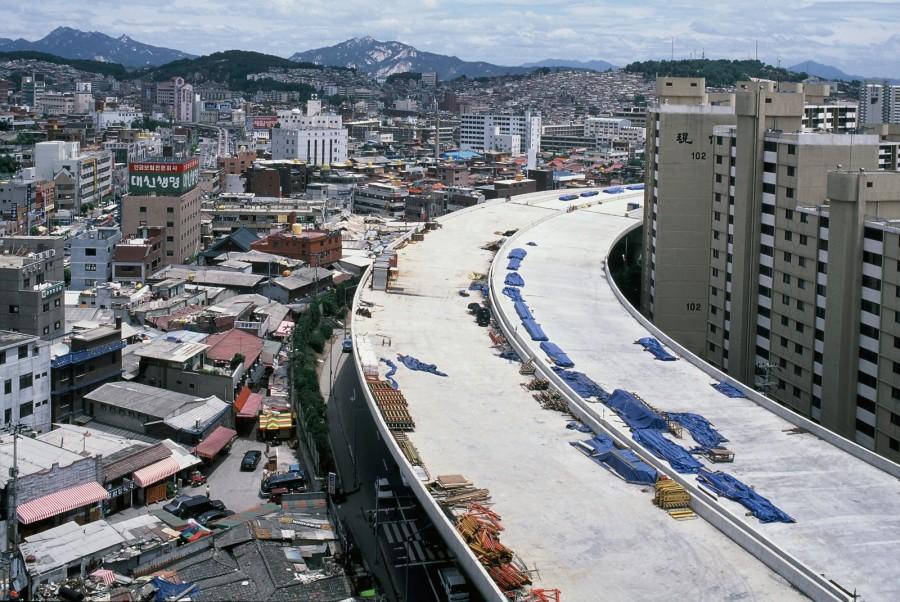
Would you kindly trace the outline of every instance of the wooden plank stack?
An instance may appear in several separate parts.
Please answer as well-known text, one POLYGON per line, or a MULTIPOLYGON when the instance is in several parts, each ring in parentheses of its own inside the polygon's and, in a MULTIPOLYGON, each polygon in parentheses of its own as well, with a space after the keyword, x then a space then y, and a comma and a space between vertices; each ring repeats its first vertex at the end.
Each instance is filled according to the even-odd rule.
POLYGON ((681 485, 666 477, 660 477, 655 484, 654 504, 667 511, 669 515, 678 520, 687 520, 696 518, 696 514, 690 509, 690 495, 681 485))
POLYGON ((386 381, 367 379, 368 385, 387 425, 393 430, 402 431, 411 431, 415 429, 415 424, 408 410, 408 405, 401 390, 393 389, 386 381))
POLYGON ((481 504, 473 503, 468 505, 467 510, 457 518, 457 529, 492 578, 501 590, 508 594, 531 584, 531 580, 526 570, 515 562, 513 551, 500 542, 500 533, 503 529, 499 515, 481 504))

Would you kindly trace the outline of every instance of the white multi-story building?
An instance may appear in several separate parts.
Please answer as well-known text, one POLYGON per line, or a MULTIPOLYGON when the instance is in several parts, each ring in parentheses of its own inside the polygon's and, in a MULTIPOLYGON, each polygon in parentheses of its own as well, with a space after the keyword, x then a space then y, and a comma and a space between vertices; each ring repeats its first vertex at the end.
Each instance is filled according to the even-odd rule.
POLYGON ((527 155, 527 167, 533 170, 536 166, 536 157, 540 148, 541 134, 541 115, 527 112, 523 115, 491 114, 461 114, 460 135, 460 149, 465 150, 501 150, 508 151, 513 141, 512 136, 519 136, 521 146, 519 154, 527 155))
POLYGON ((84 203, 96 203, 103 197, 112 192, 113 154, 107 150, 81 153, 79 142, 48 141, 37 143, 34 152, 35 174, 38 180, 54 180, 65 190, 72 190, 58 196, 57 208, 79 211, 84 203))
POLYGON ((858 112, 858 105, 854 103, 835 103, 833 104, 805 104, 804 109, 804 114, 802 118, 802 126, 804 131, 823 131, 837 133, 845 133, 854 131, 859 127, 858 112))
POLYGON ((50 385, 50 345, 34 335, 8 331, 0 331, 0 380, 3 384, 2 397, 2 420, 0 426, 5 427, 11 424, 19 424, 29 426, 39 432, 50 431, 51 425, 50 385))
POLYGON ((862 86, 860 93, 859 114, 859 122, 862 126, 870 124, 885 123, 900 123, 900 85, 893 85, 886 83, 868 83, 862 86))
POLYGON ((93 117, 95 128, 99 131, 104 130, 112 126, 122 126, 129 129, 135 121, 140 121, 143 117, 143 113, 131 106, 125 105, 119 105, 118 107, 105 109, 93 112, 93 117))
POLYGON ((629 119, 624 118, 606 117, 592 117, 585 120, 584 125, 584 136, 611 145, 614 141, 625 142, 632 146, 637 145, 643 145, 646 134, 645 128, 634 127, 629 119))
POLYGON ((271 130, 271 151, 273 160, 287 160, 298 159, 313 165, 327 165, 346 162, 347 158, 348 130, 343 127, 341 115, 321 113, 321 102, 316 97, 307 102, 306 114, 301 113, 300 109, 277 111, 279 127, 271 130))
POLYGON ((168 81, 157 84, 156 93, 156 98, 157 104, 167 107, 171 116, 178 122, 192 122, 194 119, 194 109, 195 97, 193 86, 185 81, 183 77, 175 77, 168 81))

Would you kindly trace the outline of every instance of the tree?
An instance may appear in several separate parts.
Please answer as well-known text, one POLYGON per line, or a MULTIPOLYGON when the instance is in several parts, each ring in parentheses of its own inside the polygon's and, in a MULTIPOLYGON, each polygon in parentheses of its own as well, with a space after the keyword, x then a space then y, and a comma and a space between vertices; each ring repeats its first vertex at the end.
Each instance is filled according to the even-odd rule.
POLYGON ((0 173, 8 174, 15 173, 19 168, 19 164, 16 160, 12 155, 0 155, 0 173))
POLYGON ((69 287, 71 283, 72 278, 71 269, 67 267, 65 268, 64 269, 64 283, 66 287, 69 287))
POLYGON ((244 355, 240 353, 235 353, 231 360, 229 365, 231 370, 235 370, 239 366, 244 363, 245 359, 244 355))

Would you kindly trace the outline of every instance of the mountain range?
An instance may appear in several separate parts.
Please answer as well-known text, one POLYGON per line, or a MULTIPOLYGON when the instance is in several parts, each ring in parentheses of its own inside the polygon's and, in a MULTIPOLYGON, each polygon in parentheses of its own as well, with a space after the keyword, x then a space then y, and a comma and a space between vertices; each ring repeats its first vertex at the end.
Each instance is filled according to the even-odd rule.
POLYGON ((0 38, 0 51, 37 51, 71 59, 86 59, 120 64, 132 68, 160 65, 183 58, 193 58, 193 55, 176 50, 141 43, 125 35, 115 38, 99 32, 86 32, 67 27, 58 27, 43 38, 32 42, 21 38, 16 39, 0 38))
POLYGON ((532 70, 524 67, 501 66, 485 62, 465 61, 457 57, 421 51, 412 46, 396 41, 378 41, 369 36, 349 39, 336 45, 294 53, 289 60, 308 62, 329 66, 352 67, 376 77, 385 77, 395 74, 409 72, 436 72, 441 79, 448 80, 464 75, 468 77, 490 77, 509 74, 523 74, 532 70))

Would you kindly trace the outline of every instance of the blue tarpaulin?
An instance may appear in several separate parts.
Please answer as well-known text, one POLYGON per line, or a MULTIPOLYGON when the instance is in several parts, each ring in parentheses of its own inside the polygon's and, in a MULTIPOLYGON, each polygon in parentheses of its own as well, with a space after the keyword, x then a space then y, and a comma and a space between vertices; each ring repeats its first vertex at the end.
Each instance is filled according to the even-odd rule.
POLYGON ((716 384, 712 384, 713 388, 730 398, 740 398, 745 397, 744 393, 739 389, 725 382, 721 382, 716 384))
POLYGON ((627 186, 626 187, 627 190, 643 190, 644 188, 644 184, 636 184, 627 186))
POLYGON ((532 319, 523 319, 522 322, 523 326, 530 336, 533 341, 546 341, 549 339, 542 329, 541 325, 532 319))
POLYGON ((583 441, 570 443, 575 447, 586 453, 589 457, 620 475, 628 483, 651 485, 657 481, 657 472, 650 466, 641 460, 635 453, 630 450, 617 449, 611 439, 602 435, 597 435, 593 438, 583 441))
POLYGON ((398 368, 396 364, 392 360, 385 358, 380 358, 380 361, 384 363, 389 367, 389 371, 386 373, 385 377, 386 381, 390 384, 392 388, 399 389, 399 385, 393 377, 396 373, 398 368))
POLYGON ((643 337, 636 342, 643 346, 645 350, 650 352, 654 355, 656 359, 664 361, 675 361, 677 358, 666 350, 658 340, 652 337, 643 337))
POLYGON ((515 351, 511 350, 502 351, 498 356, 504 359, 515 361, 521 361, 521 359, 515 351))
POLYGON ((623 192, 626 190, 622 187, 611 187, 613 188, 608 188, 602 191, 605 193, 610 194, 618 194, 623 192))
POLYGON ((575 430, 586 433, 592 432, 592 429, 588 426, 577 420, 567 422, 566 428, 570 430, 575 430))
POLYGON ((509 253, 507 258, 511 259, 515 258, 520 260, 524 259, 527 254, 527 251, 521 248, 513 248, 509 253))
POLYGON ((469 285, 469 290, 473 290, 480 291, 483 296, 487 297, 489 293, 488 285, 483 282, 474 282, 469 285))
POLYGON ((197 600, 201 589, 191 582, 175 583, 170 582, 158 577, 154 577, 151 582, 156 589, 154 600, 157 602, 164 602, 167 600, 183 600, 186 594, 188 600, 197 600))
POLYGON ((649 428, 647 429, 635 429, 632 434, 634 440, 644 446, 656 456, 669 462, 673 469, 680 473, 695 473, 703 466, 688 451, 663 436, 662 432, 656 429, 649 428))
POLYGON ((553 371, 561 377, 577 394, 586 399, 592 397, 596 397, 602 401, 608 400, 609 394, 602 387, 583 373, 571 370, 567 370, 554 366, 553 371))
POLYGON ((630 392, 620 389, 615 389, 605 402, 610 407, 633 429, 666 429, 666 421, 630 392))
POLYGON ((517 270, 520 268, 522 260, 517 258, 510 258, 506 270, 517 270))
POLYGON ((526 304, 522 301, 515 301, 514 304, 515 311, 522 320, 528 319, 529 320, 533 320, 534 316, 526 304))
POLYGON ((522 301, 521 292, 518 288, 510 287, 505 287, 501 290, 503 294, 515 301, 522 301))
POLYGON ((416 371, 422 371, 444 377, 448 375, 440 371, 435 364, 428 364, 408 355, 397 354, 397 359, 403 363, 407 368, 416 371))
POLYGON ((658 477, 656 470, 641 460, 633 451, 626 449, 614 449, 602 460, 613 469, 613 470, 624 478, 626 482, 636 484, 651 485, 655 484, 658 477))
POLYGON ((791 523, 796 521, 765 498, 743 483, 725 472, 719 471, 713 472, 703 469, 698 472, 698 480, 709 487, 719 495, 738 502, 747 508, 763 523, 778 522, 791 523))
POLYGON ((559 346, 554 343, 547 341, 543 341, 540 345, 541 349, 547 354, 556 365, 566 368, 574 367, 574 364, 570 358, 565 354, 559 346))
POLYGON ((525 284, 524 280, 518 272, 511 272, 506 275, 504 282, 508 286, 523 287, 525 284))
POLYGON ((717 447, 728 440, 715 429, 704 416, 693 413, 670 413, 666 413, 668 418, 676 421, 688 430, 699 445, 703 451, 717 447))

